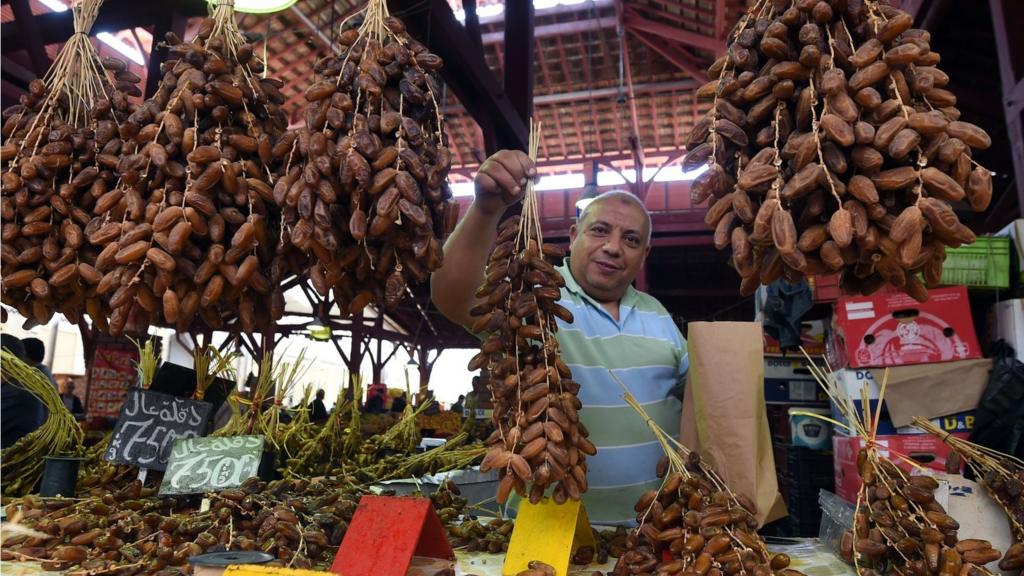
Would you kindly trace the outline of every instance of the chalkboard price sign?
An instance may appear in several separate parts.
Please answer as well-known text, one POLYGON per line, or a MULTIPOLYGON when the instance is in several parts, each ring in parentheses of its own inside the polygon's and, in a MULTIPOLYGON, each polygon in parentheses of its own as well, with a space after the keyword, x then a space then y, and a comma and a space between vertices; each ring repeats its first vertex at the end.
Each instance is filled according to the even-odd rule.
POLYGON ((109 461, 138 466, 146 469, 165 470, 174 441, 178 439, 199 437, 205 433, 211 410, 210 404, 136 388, 130 391, 123 405, 108 448, 104 458, 109 461))
POLYGON ((160 490, 160 495, 205 493, 240 486, 246 479, 257 475, 263 451, 264 440, 262 436, 238 436, 234 437, 215 438, 211 437, 182 439, 177 440, 174 444, 160 490))

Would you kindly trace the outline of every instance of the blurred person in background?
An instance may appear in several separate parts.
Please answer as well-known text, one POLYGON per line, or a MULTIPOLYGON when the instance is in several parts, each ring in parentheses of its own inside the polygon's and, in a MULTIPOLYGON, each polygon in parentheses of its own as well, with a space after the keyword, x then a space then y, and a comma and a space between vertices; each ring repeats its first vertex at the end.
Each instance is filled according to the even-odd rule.
POLYGON ((72 415, 75 416, 76 420, 80 420, 84 418, 85 412, 81 401, 75 393, 75 381, 69 378, 64 385, 64 391, 61 395, 62 402, 72 415))
POLYGON ((59 391, 59 386, 49 368, 44 364, 45 354, 45 347, 43 342, 39 338, 30 337, 22 340, 24 347, 27 362, 41 372, 50 380, 54 387, 54 389, 59 391))
MULTIPOLYGON (((26 435, 39 428, 45 419, 45 409, 41 401, 32 394, 14 383, 5 375, 0 388, 0 444, 4 450, 26 435)), ((28 362, 25 357, 25 349, 21 340, 9 334, 0 334, 0 346, 21 360, 28 362)))
POLYGON ((310 421, 314 423, 318 423, 327 422, 329 415, 324 402, 325 395, 325 391, 319 388, 316 393, 315 398, 309 405, 310 413, 310 421))
POLYGON ((400 396, 398 396, 393 399, 390 411, 393 413, 402 413, 407 405, 408 403, 405 392, 402 392, 400 396))
POLYGON ((430 402, 430 403, 424 411, 423 414, 433 415, 441 413, 441 408, 434 395, 434 391, 427 389, 422 398, 420 405, 430 402))
POLYGON ((451 406, 450 411, 462 416, 464 409, 464 404, 466 397, 465 395, 459 395, 457 402, 451 406))

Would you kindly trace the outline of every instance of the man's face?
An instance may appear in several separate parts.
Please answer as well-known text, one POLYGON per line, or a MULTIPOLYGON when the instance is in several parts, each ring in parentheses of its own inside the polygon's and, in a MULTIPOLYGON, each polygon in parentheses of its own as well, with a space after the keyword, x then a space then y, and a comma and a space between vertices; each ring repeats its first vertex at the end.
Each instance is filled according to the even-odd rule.
POLYGON ((573 276, 586 293, 599 302, 614 302, 619 300, 638 273, 649 251, 647 220, 642 208, 629 202, 610 199, 591 206, 584 219, 570 229, 570 265, 573 276))

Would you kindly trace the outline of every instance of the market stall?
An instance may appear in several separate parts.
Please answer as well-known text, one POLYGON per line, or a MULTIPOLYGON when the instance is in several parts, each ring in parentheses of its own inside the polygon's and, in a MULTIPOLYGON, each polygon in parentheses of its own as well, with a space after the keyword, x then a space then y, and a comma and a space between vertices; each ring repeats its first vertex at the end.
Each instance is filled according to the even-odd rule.
MULTIPOLYGON (((549 23, 534 28, 535 5, 462 3, 461 19, 444 2, 420 15, 401 2, 362 2, 321 29, 296 5, 289 8, 324 47, 300 80, 268 58, 273 16, 253 24, 239 0, 218 1, 186 31, 156 25, 145 82, 130 62, 97 49, 91 30, 112 4, 83 0, 70 5, 73 28, 51 64, 2 115, 2 299, 28 330, 62 317, 81 329, 90 382, 84 420, 16 337, 4 342, 4 419, 35 418, 0 454, 4 574, 341 574, 345 576, 639 574, 707 576, 889 575, 980 576, 1024 570, 1024 463, 1021 447, 1024 328, 1021 295, 1022 220, 994 236, 977 236, 978 220, 998 195, 988 161, 994 138, 963 111, 931 32, 915 21, 916 8, 873 0, 782 0, 673 4, 679 13, 641 2, 591 3, 608 16, 563 22, 572 2, 545 7, 549 23), (557 115, 534 115, 531 44, 544 37, 605 30, 605 17, 618 28, 620 95, 629 106, 631 154, 607 165, 631 188, 600 197, 597 161, 589 162, 589 206, 639 206, 647 236, 608 224, 584 229, 588 203, 553 202, 539 182, 557 115), (740 322, 690 322, 684 338, 670 312, 646 294, 644 258, 669 232, 706 238, 741 279, 729 292, 754 299, 755 315, 740 322), (656 174, 646 177, 636 94, 630 55, 627 35, 694 78, 691 113, 658 171, 686 173, 685 214, 676 222, 666 184, 663 215, 648 209, 656 174), (278 345, 295 335, 332 343, 347 369, 329 415, 303 374, 318 358, 283 354, 278 345), (441 411, 428 391, 438 355, 457 346, 475 348, 467 371, 481 375, 462 411, 441 411), (503 6, 505 48, 520 46, 528 58, 502 58, 504 90, 491 85, 480 28, 486 6, 503 6), (450 86, 464 108, 483 116, 483 146, 522 149, 473 162, 456 135, 450 86), (604 278, 631 270, 617 294, 578 269, 583 236, 637 256, 625 265, 609 256, 596 264, 604 278), (468 252, 445 241, 460 235, 480 252, 480 281, 454 307, 437 294, 471 276, 468 252), (403 348, 420 380, 391 392, 382 373, 403 348), (161 351, 160 330, 192 340, 185 368, 161 351), (473 165, 477 203, 467 207, 452 190, 473 165), (642 37, 643 32, 697 43, 700 67, 687 51, 642 37), (483 247, 462 224, 489 233, 483 247), (254 369, 249 380, 237 370, 242 356, 254 369)), ((13 0, 16 20, 37 23, 25 0, 13 0)))

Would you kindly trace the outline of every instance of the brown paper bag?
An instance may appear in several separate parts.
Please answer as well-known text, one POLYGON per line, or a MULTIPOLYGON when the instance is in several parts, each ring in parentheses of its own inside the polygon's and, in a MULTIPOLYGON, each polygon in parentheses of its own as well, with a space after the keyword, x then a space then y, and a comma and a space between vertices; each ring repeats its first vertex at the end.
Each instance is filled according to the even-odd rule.
MULTIPOLYGON (((990 358, 968 360, 890 368, 884 402, 894 425, 898 427, 911 425, 914 417, 918 416, 929 419, 976 409, 988 383, 993 362, 990 358)), ((884 378, 885 369, 871 368, 870 372, 876 383, 880 386, 884 378)))
POLYGON ((691 449, 699 452, 715 469, 729 488, 750 498, 758 508, 757 520, 763 524, 787 515, 786 507, 779 492, 765 405, 763 377, 764 371, 762 325, 757 323, 721 322, 697 322, 689 324, 688 344, 690 367, 684 395, 681 428, 681 442, 691 449))

